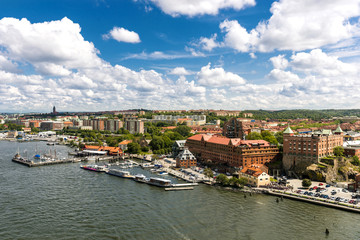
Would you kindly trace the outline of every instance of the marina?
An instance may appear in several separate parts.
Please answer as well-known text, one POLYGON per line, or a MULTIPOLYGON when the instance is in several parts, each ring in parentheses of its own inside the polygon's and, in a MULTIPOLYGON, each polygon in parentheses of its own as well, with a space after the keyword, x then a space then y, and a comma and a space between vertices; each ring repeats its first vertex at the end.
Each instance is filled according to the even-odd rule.
MULTIPOLYGON (((113 239, 170 239, 197 239, 201 240, 212 239, 324 239, 324 232, 327 227, 330 232, 329 239, 357 239, 360 233, 356 224, 360 219, 360 214, 338 210, 304 202, 285 199, 277 203, 275 197, 262 194, 247 194, 245 199, 243 193, 229 191, 200 184, 190 191, 154 187, 127 179, 111 177, 105 174, 87 172, 80 168, 82 163, 60 164, 53 167, 39 168, 25 168, 10 161, 20 144, 2 141, 1 145, 4 150, 0 158, 2 165, 0 171, 2 195, 0 204, 6 210, 0 217, 0 239, 102 239, 106 236, 113 239), (128 226, 138 226, 136 232, 128 226), (267 227, 259 232, 259 225, 267 227), (221 219, 226 218, 225 222, 221 219)), ((131 174, 137 176, 157 176, 149 171, 141 168, 131 168, 131 174)), ((56 148, 59 156, 65 157, 69 148, 57 144, 56 148)), ((164 176, 174 184, 187 184, 170 175, 164 176)), ((20 143, 28 149, 35 147, 35 143, 20 143)), ((38 146, 39 150, 46 149, 46 143, 38 146)))

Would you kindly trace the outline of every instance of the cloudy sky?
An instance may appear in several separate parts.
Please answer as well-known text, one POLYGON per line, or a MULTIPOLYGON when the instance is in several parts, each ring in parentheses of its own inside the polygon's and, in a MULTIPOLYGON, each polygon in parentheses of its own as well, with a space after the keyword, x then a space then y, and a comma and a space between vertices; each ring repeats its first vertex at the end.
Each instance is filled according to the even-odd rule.
POLYGON ((360 108, 360 21, 360 0, 286 0, 270 1, 248 0, 70 0, 2 0, 0 4, 0 112, 49 112, 54 104, 59 111, 88 111, 115 110, 136 108, 157 109, 291 109, 360 108))

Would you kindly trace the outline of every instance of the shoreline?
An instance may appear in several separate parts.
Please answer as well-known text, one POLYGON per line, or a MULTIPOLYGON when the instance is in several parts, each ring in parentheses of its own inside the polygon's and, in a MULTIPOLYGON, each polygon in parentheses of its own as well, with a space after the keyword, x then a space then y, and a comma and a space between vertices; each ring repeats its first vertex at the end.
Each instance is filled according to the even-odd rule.
POLYGON ((351 212, 356 213, 360 213, 360 207, 358 206, 353 205, 349 205, 341 203, 334 203, 327 200, 322 200, 313 198, 305 197, 291 193, 278 191, 262 190, 262 193, 268 195, 286 198, 288 199, 300 201, 318 205, 337 209, 351 212))

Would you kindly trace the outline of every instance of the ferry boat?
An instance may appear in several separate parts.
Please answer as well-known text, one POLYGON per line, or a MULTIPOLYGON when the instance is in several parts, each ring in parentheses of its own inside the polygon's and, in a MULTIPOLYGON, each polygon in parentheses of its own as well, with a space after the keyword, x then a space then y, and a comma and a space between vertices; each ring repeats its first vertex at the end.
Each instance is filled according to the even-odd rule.
POLYGON ((85 170, 88 170, 98 172, 107 172, 108 169, 104 166, 92 165, 82 165, 79 167, 85 170))
POLYGON ((136 176, 135 174, 134 180, 137 182, 143 183, 147 183, 149 180, 150 179, 146 178, 146 176, 142 174, 137 174, 136 176))
POLYGON ((108 174, 124 178, 127 178, 134 179, 134 176, 130 174, 131 173, 127 171, 123 171, 118 169, 108 169, 110 170, 106 173, 108 174))
POLYGON ((170 187, 172 186, 171 181, 171 180, 164 179, 160 178, 151 177, 147 183, 151 185, 154 185, 160 187, 170 187))

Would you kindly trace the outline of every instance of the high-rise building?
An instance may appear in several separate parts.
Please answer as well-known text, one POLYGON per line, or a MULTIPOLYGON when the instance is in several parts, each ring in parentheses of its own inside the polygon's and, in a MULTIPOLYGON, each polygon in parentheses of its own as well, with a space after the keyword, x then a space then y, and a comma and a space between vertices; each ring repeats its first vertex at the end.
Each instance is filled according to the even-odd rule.
POLYGON ((142 133, 144 133, 144 122, 140 120, 134 119, 126 119, 124 126, 124 129, 128 130, 131 134, 142 133))
POLYGON ((224 123, 223 131, 223 135, 229 138, 236 138, 245 139, 245 136, 249 134, 253 125, 255 125, 255 120, 244 118, 232 118, 230 119, 224 123))

